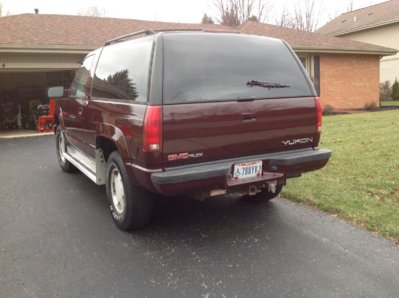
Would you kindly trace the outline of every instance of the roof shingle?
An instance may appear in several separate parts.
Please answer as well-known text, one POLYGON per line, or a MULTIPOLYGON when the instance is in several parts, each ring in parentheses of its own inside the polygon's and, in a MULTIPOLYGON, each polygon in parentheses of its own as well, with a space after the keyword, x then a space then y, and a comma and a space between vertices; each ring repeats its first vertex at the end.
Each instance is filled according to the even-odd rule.
POLYGON ((119 36, 146 29, 160 30, 173 29, 191 29, 198 30, 202 29, 217 30, 238 30, 243 33, 267 36, 284 39, 296 50, 300 49, 316 51, 345 52, 352 52, 368 54, 390 55, 395 54, 396 50, 335 37, 331 37, 326 35, 290 29, 272 25, 249 21, 237 28, 213 24, 193 24, 160 22, 128 19, 106 18, 80 16, 62 15, 28 14, 0 17, 0 49, 13 46, 24 47, 32 46, 54 48, 66 47, 75 48, 82 47, 93 49, 100 47, 107 41, 119 36))
POLYGON ((310 50, 314 52, 320 51, 341 52, 375 53, 388 54, 395 54, 397 50, 361 42, 351 40, 343 38, 334 37, 318 33, 310 32, 287 28, 255 22, 247 22, 240 27, 240 32, 250 34, 261 35, 279 38, 288 42, 294 49, 298 50, 302 49, 310 50))
POLYGON ((327 34, 335 36, 343 35, 348 33, 360 31, 385 25, 399 22, 399 0, 392 0, 367 7, 342 14, 329 22, 317 30, 318 33, 327 34))
POLYGON ((229 27, 211 24, 195 24, 173 23, 126 19, 94 17, 65 15, 25 14, 3 17, 0 18, 0 44, 19 45, 54 45, 77 46, 87 46, 95 48, 102 46, 107 41, 116 37, 142 30, 149 29, 232 29, 229 27))

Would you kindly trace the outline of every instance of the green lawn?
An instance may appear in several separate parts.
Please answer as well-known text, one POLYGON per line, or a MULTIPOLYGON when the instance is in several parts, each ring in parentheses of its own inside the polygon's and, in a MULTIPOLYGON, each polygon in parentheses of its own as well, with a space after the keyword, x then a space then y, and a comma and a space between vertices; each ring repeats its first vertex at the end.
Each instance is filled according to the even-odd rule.
POLYGON ((381 101, 381 107, 391 107, 389 106, 399 107, 399 100, 390 100, 388 101, 381 101))
POLYGON ((375 112, 347 115, 323 117, 323 127, 321 148, 330 148, 334 154, 325 169, 306 174, 299 178, 289 180, 282 196, 298 202, 302 202, 333 214, 384 236, 396 240, 399 244, 399 110, 375 112))

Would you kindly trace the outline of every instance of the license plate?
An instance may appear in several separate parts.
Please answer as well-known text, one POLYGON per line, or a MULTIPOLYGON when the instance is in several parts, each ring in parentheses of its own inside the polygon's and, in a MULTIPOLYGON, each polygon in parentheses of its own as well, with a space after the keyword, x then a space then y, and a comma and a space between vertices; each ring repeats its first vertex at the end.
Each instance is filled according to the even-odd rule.
POLYGON ((237 164, 234 165, 233 170, 233 175, 232 179, 237 180, 258 177, 262 175, 262 161, 255 161, 253 162, 249 162, 237 164))

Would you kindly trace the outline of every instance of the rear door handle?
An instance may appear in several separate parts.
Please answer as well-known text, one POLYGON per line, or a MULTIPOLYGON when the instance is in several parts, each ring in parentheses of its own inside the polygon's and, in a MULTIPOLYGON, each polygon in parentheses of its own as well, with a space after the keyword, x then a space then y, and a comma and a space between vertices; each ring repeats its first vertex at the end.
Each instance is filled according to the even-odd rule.
POLYGON ((245 121, 256 121, 256 114, 254 113, 242 113, 241 116, 242 120, 245 121))

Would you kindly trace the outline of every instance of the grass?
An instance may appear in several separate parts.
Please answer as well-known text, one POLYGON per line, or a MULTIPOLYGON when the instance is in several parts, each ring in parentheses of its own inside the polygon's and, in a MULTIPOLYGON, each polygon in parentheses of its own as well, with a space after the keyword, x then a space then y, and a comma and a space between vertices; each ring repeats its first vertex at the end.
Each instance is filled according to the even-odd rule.
POLYGON ((399 243, 399 110, 324 117, 322 137, 320 148, 328 148, 333 151, 333 155, 326 167, 321 170, 305 174, 299 178, 289 180, 282 196, 298 202, 302 202, 366 228, 383 236, 394 240, 399 243))
POLYGON ((389 100, 387 101, 381 101, 381 107, 399 107, 399 100, 389 100))

